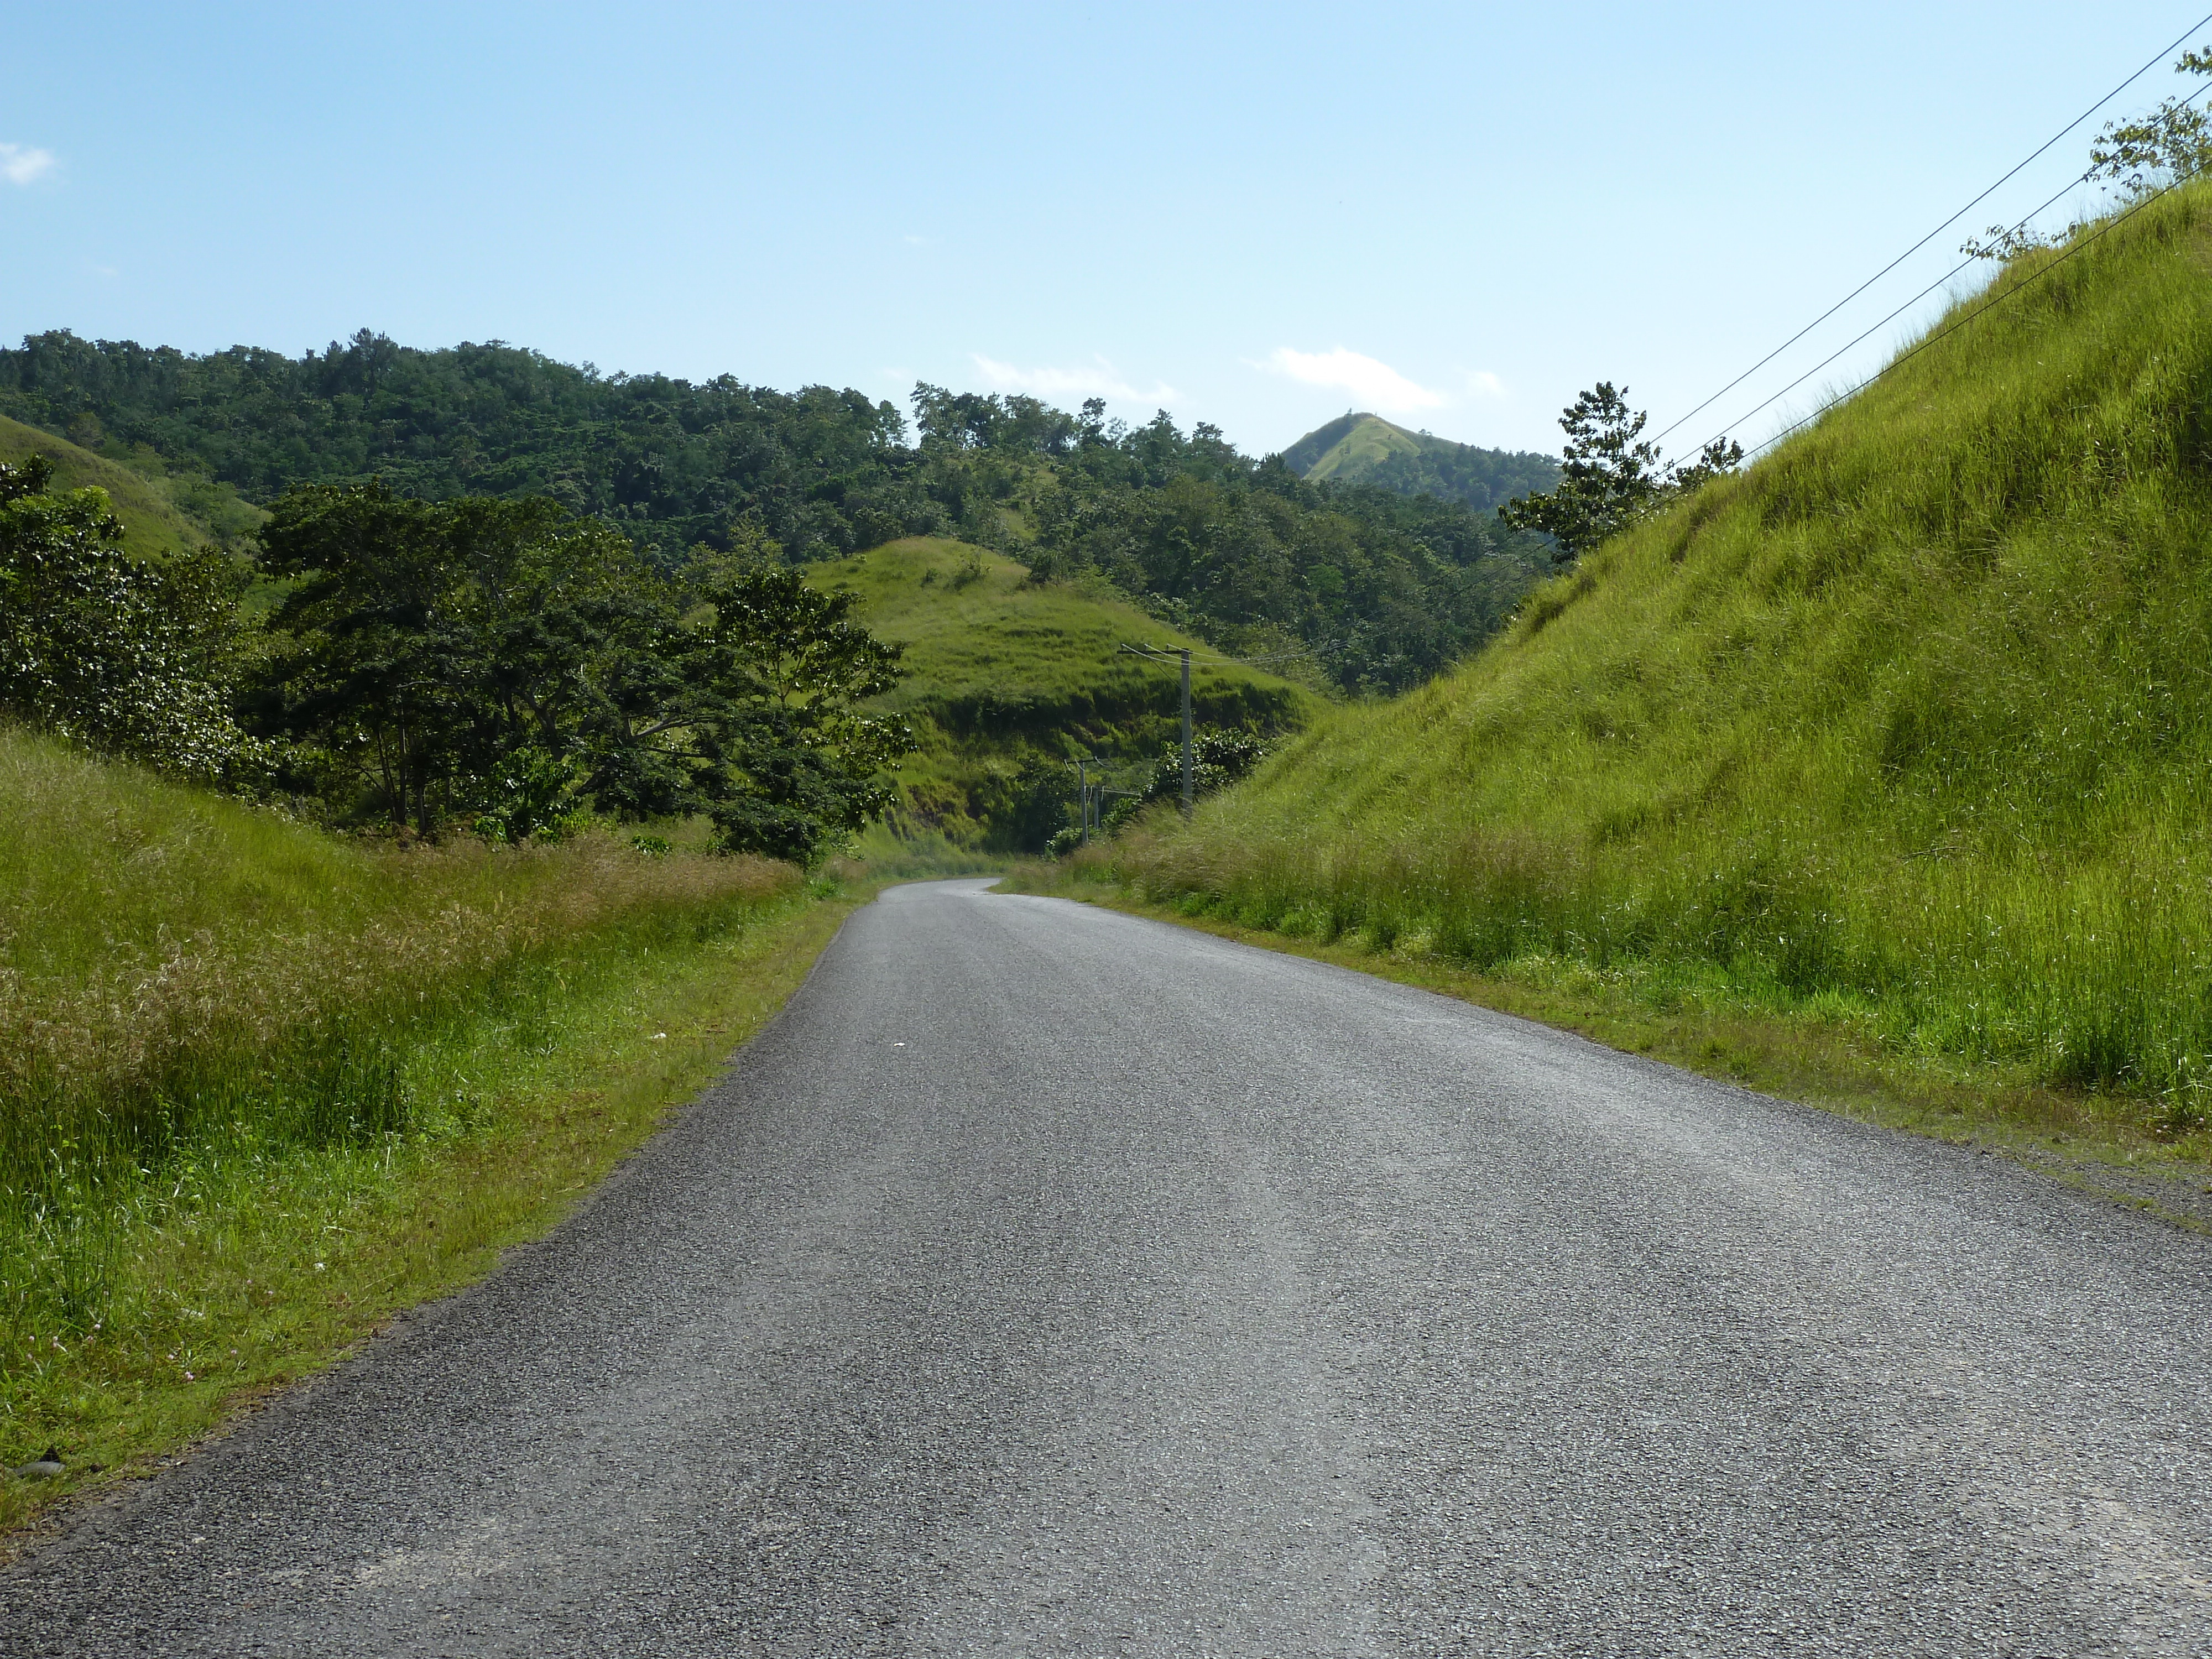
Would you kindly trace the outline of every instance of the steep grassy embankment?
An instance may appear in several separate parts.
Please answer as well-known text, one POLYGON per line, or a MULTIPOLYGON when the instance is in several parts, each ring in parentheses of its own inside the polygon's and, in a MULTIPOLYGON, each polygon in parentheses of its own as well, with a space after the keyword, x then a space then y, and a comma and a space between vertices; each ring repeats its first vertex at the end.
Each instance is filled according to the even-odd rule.
POLYGON ((2088 246, 2017 259, 1996 283, 2017 295, 1911 359, 1746 471, 1610 544, 1531 600, 1509 633, 1464 669, 1401 701, 1340 712, 1183 830, 1133 839, 1093 868, 1228 918, 1326 939, 1348 934, 1532 982, 1570 969, 1634 981, 1662 1008, 1703 986, 1860 1029, 1893 1053, 1947 1054, 2121 1099, 2167 1134, 2194 1135, 2212 1111, 2212 186, 2167 197, 2088 246))
MULTIPOLYGON (((846 909, 788 866, 684 849, 653 858, 605 834, 551 848, 403 849, 348 841, 0 726, 0 1465, 59 1449, 71 1472, 59 1490, 172 1448, 257 1392, 315 1368, 390 1312, 483 1273, 500 1245, 542 1229, 704 1080, 795 983, 846 909)), ((0 1479, 0 1525, 21 1518, 58 1489, 0 1479)))
MULTIPOLYGON (((812 580, 823 589, 858 594, 864 623, 879 637, 904 645, 908 678, 884 703, 912 720, 923 747, 899 774, 901 803, 891 827, 910 841, 942 837, 954 848, 1002 852, 1036 848, 1066 820, 1061 811, 1074 791, 1073 757, 1085 753, 1134 763, 1161 753, 1179 728, 1179 691, 1175 668, 1116 653, 1121 641, 1193 647, 1201 659, 1219 655, 1124 603, 1067 583, 1033 585, 1020 564, 947 539, 909 538, 811 568, 812 580)), ((1304 689, 1255 667, 1202 661, 1193 672, 1194 723, 1274 733, 1304 725, 1320 701, 1304 689)), ((869 843, 880 855, 892 851, 878 836, 869 843)))

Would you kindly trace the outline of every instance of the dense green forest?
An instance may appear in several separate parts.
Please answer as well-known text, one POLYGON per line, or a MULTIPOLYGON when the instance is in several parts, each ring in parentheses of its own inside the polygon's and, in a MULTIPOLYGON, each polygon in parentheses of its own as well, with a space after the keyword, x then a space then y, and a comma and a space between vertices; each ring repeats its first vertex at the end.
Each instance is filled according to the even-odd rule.
POLYGON ((1155 615, 1233 652, 1297 651, 1316 673, 1346 691, 1395 691, 1425 682, 1496 631, 1547 563, 1540 544, 1454 500, 1411 498, 1378 484, 1313 483, 1277 459, 1243 456, 1205 424, 1185 434, 1164 414, 1137 428, 1107 420, 1096 403, 1073 415, 1030 399, 915 388, 911 416, 851 390, 773 391, 724 376, 700 384, 656 375, 605 374, 499 343, 417 350, 367 331, 299 357, 243 346, 204 356, 49 331, 0 353, 0 411, 113 459, 156 457, 191 491, 266 504, 296 485, 382 483, 406 499, 543 496, 619 531, 672 575, 698 546, 720 552, 773 543, 791 562, 817 562, 908 535, 951 535, 1012 556, 1043 579, 1100 576, 1155 615))
POLYGON ((421 501, 369 484, 299 486, 280 496, 257 534, 253 568, 208 542, 140 557, 102 488, 60 488, 49 457, 0 465, 0 720, 46 729, 94 751, 250 796, 279 796, 327 821, 435 841, 458 827, 498 843, 568 840, 594 817, 635 824, 704 818, 719 849, 809 864, 890 803, 886 775, 913 744, 905 724, 862 707, 898 684, 897 653, 849 620, 854 597, 824 592, 759 548, 726 555, 701 549, 674 573, 661 571, 617 531, 544 496, 421 501), (273 611, 258 614, 241 602, 257 573, 282 593, 273 611))

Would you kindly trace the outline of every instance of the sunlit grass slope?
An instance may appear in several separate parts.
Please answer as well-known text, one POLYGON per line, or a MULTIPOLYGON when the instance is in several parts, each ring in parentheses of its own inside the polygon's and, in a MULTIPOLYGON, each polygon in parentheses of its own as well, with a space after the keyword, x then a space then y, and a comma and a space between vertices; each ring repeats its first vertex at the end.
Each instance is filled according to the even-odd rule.
MULTIPOLYGON (((1116 652, 1121 642, 1193 648, 1202 659, 1220 654, 1115 599, 1063 583, 1033 585, 1020 564, 951 540, 912 538, 811 568, 811 579, 825 590, 854 592, 871 631, 904 646, 908 678, 884 702, 912 720, 924 747, 901 773, 902 805, 896 827, 910 835, 943 834, 957 845, 1018 844, 1023 779, 1085 753, 1147 759, 1170 740, 1180 720, 1176 669, 1116 652)), ((1304 725, 1319 701, 1305 689, 1255 667, 1200 661, 1193 672, 1194 720, 1201 726, 1282 731, 1304 725)))
MULTIPOLYGON (((611 834, 538 848, 398 848, 348 840, 0 726, 0 1465, 58 1447, 74 1471, 128 1464, 214 1422, 234 1395, 311 1370, 381 1315, 483 1271, 496 1245, 540 1228, 702 1080, 787 991, 825 938, 797 869, 684 847, 652 857, 611 834)), ((32 1500, 0 1480, 0 1525, 32 1500)))
POLYGON ((1305 477, 1316 481, 1340 477, 1356 480, 1393 455, 1418 455, 1432 447, 1447 450, 1455 447, 1446 441, 1427 438, 1368 413, 1344 417, 1311 435, 1285 455, 1285 460, 1305 477), (1326 446, 1316 441, 1327 437, 1326 446), (1316 453, 1305 453, 1308 445, 1316 453))
POLYGON ((1538 957, 1717 975, 1868 1022, 1893 1043, 2020 1060, 2052 1081, 2144 1092, 2176 1128, 2202 1122, 2212 1029, 2212 190, 2199 186, 2160 201, 2070 259, 2051 252, 2016 260, 1998 280, 2019 295, 1911 360, 1743 473, 1607 545, 1529 601, 1514 628, 1466 668, 1401 701, 1339 711, 1184 831, 1133 840, 1115 858, 1143 884, 1273 927, 1413 942, 1492 970, 1538 957))
POLYGON ((55 464, 55 487, 69 489, 96 486, 107 491, 113 511, 125 527, 125 548, 143 557, 161 557, 204 544, 213 538, 214 526, 198 507, 210 511, 234 532, 258 519, 258 512, 239 501, 225 487, 198 488, 167 477, 157 463, 149 461, 145 470, 123 465, 59 437, 0 416, 0 462, 18 463, 38 453, 55 464), (190 505, 179 500, 179 489, 193 498, 190 505))
POLYGON ((771 890, 793 878, 786 867, 747 859, 643 856, 609 835, 538 849, 492 849, 475 842, 407 852, 327 834, 269 811, 86 757, 50 740, 0 726, 0 1079, 17 1087, 33 1079, 56 1101, 97 1078, 98 1109, 112 1117, 116 1099, 183 1057, 242 1044, 261 1050, 332 1020, 407 1023, 412 1012, 530 948, 639 910, 771 890))

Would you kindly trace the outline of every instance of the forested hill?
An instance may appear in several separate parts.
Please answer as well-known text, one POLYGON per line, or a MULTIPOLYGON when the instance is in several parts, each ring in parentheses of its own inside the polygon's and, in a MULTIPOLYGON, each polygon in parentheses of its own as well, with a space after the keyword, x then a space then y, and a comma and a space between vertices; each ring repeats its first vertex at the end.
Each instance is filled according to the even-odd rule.
POLYGON ((1481 448, 1403 428, 1370 413, 1349 413, 1306 435, 1282 453, 1282 463, 1310 481, 1367 483, 1407 495, 1429 494, 1485 512, 1522 495, 1551 490, 1559 480, 1559 463, 1544 454, 1481 448))
POLYGON ((149 447, 174 467, 228 483, 249 501, 266 502, 297 483, 355 483, 379 475, 398 493, 422 498, 544 494, 618 526, 641 543, 680 549, 721 539, 732 520, 748 514, 795 553, 880 541, 903 532, 921 504, 908 469, 896 465, 904 423, 892 405, 820 386, 786 394, 721 378, 700 385, 655 375, 605 375, 499 343, 421 351, 367 331, 297 358, 245 346, 204 356, 49 331, 0 353, 0 411, 93 448, 149 447))
POLYGON ((1241 455, 1209 426, 1181 433, 1165 414, 1139 428, 1107 422, 1096 403, 1073 415, 1032 400, 915 388, 911 415, 850 389, 767 390, 725 375, 700 384, 658 375, 605 374, 499 343, 417 350, 366 331, 298 357, 244 346, 204 356, 50 331, 0 353, 0 412, 115 459, 158 458, 186 485, 202 479, 264 503, 297 483, 349 483, 377 477, 404 496, 545 495, 611 524, 672 567, 694 546, 773 542, 794 562, 830 558, 908 535, 953 535, 1014 556, 1045 580, 1096 573, 1152 611, 1230 651, 1302 650, 1327 678, 1347 690, 1397 690, 1424 681, 1492 634, 1547 562, 1540 549, 1457 501, 1412 500, 1383 488, 1309 482, 1282 465, 1241 455))

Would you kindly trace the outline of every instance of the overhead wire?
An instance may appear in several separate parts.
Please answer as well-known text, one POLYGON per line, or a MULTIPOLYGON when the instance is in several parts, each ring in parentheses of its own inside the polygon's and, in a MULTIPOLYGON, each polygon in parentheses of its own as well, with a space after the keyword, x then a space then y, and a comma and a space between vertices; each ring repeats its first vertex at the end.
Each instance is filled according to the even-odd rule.
POLYGON ((2002 291, 1969 313, 1918 342, 1876 372, 1810 414, 1781 429, 1767 441, 1769 446, 1813 423, 1889 372, 2028 289, 2154 202, 2171 193, 2178 183, 2150 192, 2014 286, 2002 291))
MULTIPOLYGON (((1694 407, 1653 437, 1651 441, 1655 443, 1666 437, 1723 398, 1802 338, 1886 276, 1971 211, 2068 135, 2160 62, 2171 52, 2182 45, 2212 21, 2212 13, 2209 13, 2186 30, 2170 45, 2152 56, 2140 68, 2089 106, 1996 181, 1966 204, 1855 289, 1741 374, 1703 402, 1694 407)), ((2078 179, 2069 182, 2067 189, 2070 190, 2081 181, 2078 179)), ((1932 288, 1907 304, 1917 303, 1918 298, 1924 298, 1926 292, 1933 292, 1932 288)), ((1801 383, 1808 374, 1791 383, 1792 386, 1801 383)), ((2039 208, 2035 211, 2041 212, 2043 209, 2039 208)), ((1784 392, 1792 388, 1785 386, 1784 392)), ((1762 404, 1761 410, 1767 405, 1762 404)), ((1885 323, 1891 319, 1884 319, 1885 323)), ((1877 328, 1884 325, 1877 324, 1877 328)))
MULTIPOLYGON (((1845 392, 1825 402, 1820 409, 1763 441, 1767 448, 1868 386, 1884 374, 2024 289, 2046 272, 2103 237, 2107 232, 2175 187, 2170 185, 2147 194, 2024 282, 1998 292, 1976 310, 1918 343, 1845 392)), ((1978 260, 1978 255, 1966 260, 1811 369, 1796 378, 1731 425, 1741 426, 1863 343, 1978 260)), ((2036 216, 2089 177, 2085 173, 2011 227, 2014 234, 2024 229, 2036 216)), ((2209 84, 2181 103, 2185 108, 2212 92, 2209 84)), ((1725 435, 1724 432, 1707 441, 1708 445, 1725 435)))
MULTIPOLYGON (((1725 435, 1726 430, 1736 429, 1870 338, 1976 264, 1984 256, 1978 254, 1970 256, 1823 360, 1788 383, 1734 422, 1708 443, 1725 435)), ((2033 219, 2087 180, 2088 173, 2071 179, 2051 197, 2026 215, 2011 228, 2014 234, 2024 229, 2033 219)), ((2185 106, 2212 91, 2209 84, 2185 101, 2185 106)))
MULTIPOLYGON (((1346 647, 1338 641, 1322 645, 1243 657, 1222 655, 1201 656, 1193 653, 1191 659, 1194 666, 1232 665, 1250 665, 1312 656, 1325 656, 1337 653, 1346 647)), ((1181 659, 1182 647, 1125 647, 1133 654, 1140 654, 1157 659, 1181 659)))

